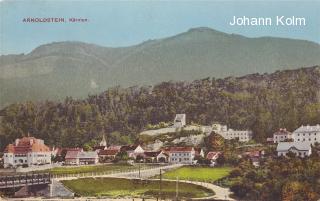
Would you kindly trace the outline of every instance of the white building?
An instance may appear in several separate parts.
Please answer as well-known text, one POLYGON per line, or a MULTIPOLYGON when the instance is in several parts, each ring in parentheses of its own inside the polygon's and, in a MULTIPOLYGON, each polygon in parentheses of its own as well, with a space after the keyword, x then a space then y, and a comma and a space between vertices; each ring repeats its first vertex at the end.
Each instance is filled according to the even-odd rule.
POLYGON ((286 156, 287 153, 291 152, 302 158, 305 157, 310 156, 312 152, 310 143, 308 142, 279 142, 277 146, 277 150, 278 156, 286 156))
POLYGON ((229 140, 233 139, 237 139, 241 142, 247 142, 251 140, 252 138, 252 131, 248 130, 238 130, 228 129, 226 125, 217 124, 213 124, 212 127, 214 132, 215 132, 220 135, 225 139, 229 140))
POLYGON ((101 142, 100 141, 99 146, 105 146, 103 147, 107 148, 107 142, 105 138, 105 135, 103 135, 101 142))
POLYGON ((88 151, 86 152, 81 149, 79 150, 73 150, 67 151, 65 158, 65 164, 68 165, 80 165, 93 164, 97 164, 99 160, 99 156, 98 156, 97 152, 93 151, 88 151))
POLYGON ((316 143, 314 142, 319 142, 320 144, 320 125, 318 124, 314 126, 308 126, 310 125, 304 126, 303 125, 294 131, 292 135, 294 143, 295 142, 308 142, 312 144, 316 143))
POLYGON ((192 147, 171 147, 168 152, 169 157, 168 160, 169 163, 177 163, 188 164, 192 164, 194 160, 196 153, 195 149, 192 147))
POLYGON ((5 149, 3 158, 4 166, 5 168, 12 167, 22 166, 25 165, 31 167, 29 166, 37 165, 50 164, 51 162, 51 152, 48 146, 45 145, 43 140, 34 138, 35 137, 24 137, 20 139, 16 139, 14 143, 12 144, 7 145, 6 149, 5 149))
POLYGON ((173 127, 177 128, 181 128, 185 126, 186 124, 186 114, 176 114, 174 121, 174 123, 173 127))
POLYGON ((273 142, 276 143, 282 142, 290 140, 292 140, 292 133, 288 131, 284 128, 280 128, 278 131, 273 134, 273 142))
POLYGON ((133 158, 136 159, 138 155, 139 156, 143 157, 144 155, 145 150, 139 145, 126 145, 128 146, 123 146, 121 147, 121 151, 126 151, 127 153, 129 158, 133 158))

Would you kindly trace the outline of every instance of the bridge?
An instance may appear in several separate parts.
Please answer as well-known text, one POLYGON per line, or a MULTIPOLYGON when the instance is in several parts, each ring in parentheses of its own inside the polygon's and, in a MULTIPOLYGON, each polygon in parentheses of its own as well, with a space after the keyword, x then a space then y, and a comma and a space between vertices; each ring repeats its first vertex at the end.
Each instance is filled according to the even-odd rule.
POLYGON ((5 176, 1 176, 0 179, 0 190, 2 189, 6 189, 20 187, 28 186, 32 186, 44 184, 50 184, 51 182, 51 175, 48 173, 43 173, 41 174, 27 174, 23 175, 5 176))

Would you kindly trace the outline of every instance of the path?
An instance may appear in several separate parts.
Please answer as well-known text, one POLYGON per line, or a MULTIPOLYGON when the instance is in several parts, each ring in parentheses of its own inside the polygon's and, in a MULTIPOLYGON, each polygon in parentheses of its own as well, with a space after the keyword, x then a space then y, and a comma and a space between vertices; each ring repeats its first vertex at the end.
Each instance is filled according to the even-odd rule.
MULTIPOLYGON (((114 178, 121 178, 128 179, 139 178, 150 180, 160 180, 158 179, 149 179, 147 178, 153 177, 160 174, 160 169, 163 170, 167 170, 180 167, 184 165, 180 164, 173 164, 171 165, 159 167, 154 168, 144 169, 140 171, 140 178, 139 176, 139 171, 136 170, 131 172, 121 172, 109 174, 101 175, 87 175, 75 177, 56 178, 58 179, 56 180, 69 180, 83 178, 99 178, 103 177, 114 178)), ((215 192, 215 195, 209 197, 196 199, 196 200, 207 199, 229 200, 235 200, 231 198, 230 197, 231 193, 229 189, 228 188, 224 188, 210 183, 194 181, 182 180, 178 181, 180 182, 189 183, 202 186, 215 192)), ((175 181, 177 180, 161 179, 164 181, 175 181)))

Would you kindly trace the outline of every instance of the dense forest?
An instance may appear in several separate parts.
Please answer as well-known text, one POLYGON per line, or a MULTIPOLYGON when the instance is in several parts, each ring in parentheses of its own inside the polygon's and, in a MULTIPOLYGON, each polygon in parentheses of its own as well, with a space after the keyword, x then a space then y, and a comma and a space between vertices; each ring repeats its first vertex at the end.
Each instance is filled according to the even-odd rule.
POLYGON ((281 201, 315 201, 320 199, 320 187, 319 180, 320 176, 319 172, 320 164, 319 156, 314 149, 314 151, 310 158, 305 159, 297 158, 293 153, 288 154, 288 157, 281 157, 277 160, 270 158, 264 160, 259 168, 253 167, 250 161, 244 161, 240 162, 239 166, 232 171, 229 178, 231 184, 230 188, 233 193, 241 200, 281 201))
POLYGON ((0 146, 1 151, 7 143, 11 142, 16 138, 28 134, 44 139, 46 144, 58 146, 82 146, 88 143, 94 144, 103 134, 107 136, 109 143, 134 143, 137 139, 137 134, 149 124, 172 121, 176 113, 187 113, 187 123, 195 123, 209 125, 215 122, 220 122, 236 129, 253 129, 255 141, 263 141, 279 128, 286 128, 292 131, 302 124, 320 124, 320 66, 307 68, 303 68, 296 70, 278 71, 271 74, 253 74, 241 77, 230 77, 222 79, 207 78, 190 82, 164 82, 154 86, 148 86, 124 88, 118 87, 111 88, 98 95, 89 95, 86 99, 77 100, 67 96, 63 102, 50 101, 17 103, 9 105, 1 111, 0 146))

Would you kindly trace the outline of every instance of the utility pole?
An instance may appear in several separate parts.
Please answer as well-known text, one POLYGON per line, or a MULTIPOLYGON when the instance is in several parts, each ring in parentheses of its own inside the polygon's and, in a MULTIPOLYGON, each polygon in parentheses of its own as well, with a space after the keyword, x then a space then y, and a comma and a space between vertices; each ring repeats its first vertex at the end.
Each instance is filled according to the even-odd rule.
POLYGON ((139 161, 139 177, 141 180, 141 170, 140 172, 141 166, 139 161))
POLYGON ((176 184, 176 201, 178 201, 178 197, 179 185, 179 178, 177 175, 176 184))
POLYGON ((160 200, 162 200, 161 196, 162 198, 162 171, 160 167, 160 179, 159 190, 159 194, 160 200))

